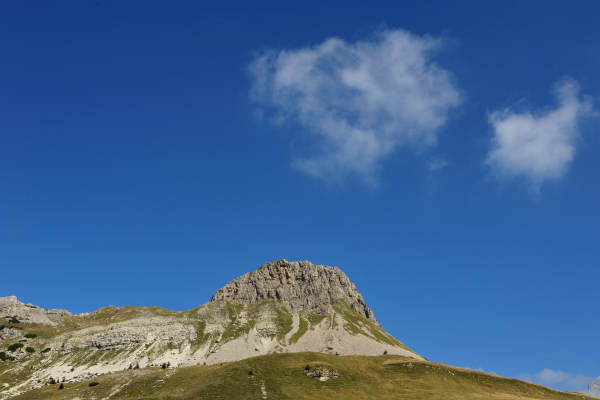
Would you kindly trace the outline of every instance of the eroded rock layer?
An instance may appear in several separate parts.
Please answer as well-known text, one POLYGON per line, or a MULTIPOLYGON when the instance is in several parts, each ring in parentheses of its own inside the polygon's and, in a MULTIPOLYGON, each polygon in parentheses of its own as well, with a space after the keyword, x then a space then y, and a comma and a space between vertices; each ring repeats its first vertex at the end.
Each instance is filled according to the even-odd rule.
POLYGON ((290 262, 283 259, 262 265, 261 267, 234 280, 220 289, 212 296, 211 301, 228 301, 240 304, 250 304, 259 303, 266 300, 274 300, 282 303, 295 310, 325 315, 341 300, 345 301, 352 309, 372 322, 377 322, 372 311, 367 305, 355 286, 339 268, 320 265, 313 265, 310 261, 290 262))

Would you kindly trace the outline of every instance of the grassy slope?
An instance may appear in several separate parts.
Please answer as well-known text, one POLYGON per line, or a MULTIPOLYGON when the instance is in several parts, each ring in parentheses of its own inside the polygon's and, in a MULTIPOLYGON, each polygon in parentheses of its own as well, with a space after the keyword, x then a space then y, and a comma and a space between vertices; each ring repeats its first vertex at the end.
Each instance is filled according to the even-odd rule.
MULTIPOLYGON (((81 329, 92 327, 101 327, 139 317, 165 317, 194 326, 197 330, 197 338, 190 343, 195 350, 210 341, 210 349, 214 350, 220 345, 247 333, 253 328, 260 313, 268 314, 273 322, 274 330, 263 334, 283 341, 293 327, 291 313, 272 300, 263 302, 244 306, 230 303, 214 305, 208 313, 197 312, 205 306, 183 312, 171 311, 157 307, 138 307, 128 306, 120 308, 109 306, 87 315, 64 317, 61 324, 56 326, 18 322, 12 323, 4 318, 0 318, 0 326, 20 329, 23 333, 38 335, 32 339, 16 338, 0 342, 0 352, 4 352, 4 358, 15 355, 8 347, 16 343, 32 347, 35 351, 16 361, 0 361, 0 384, 8 383, 12 388, 29 379, 42 361, 47 369, 58 363, 66 363, 73 367, 96 364, 104 364, 126 356, 143 345, 134 344, 121 349, 100 349, 93 347, 84 349, 74 348, 65 355, 57 351, 67 340, 57 341, 52 339, 62 334, 72 334, 81 329), (223 334, 204 332, 211 313, 223 316, 223 334), (40 353, 45 349, 49 349, 47 354, 40 353)), ((359 333, 381 342, 406 347, 377 326, 352 310, 347 304, 340 302, 336 307, 336 313, 344 318, 344 329, 353 334, 359 333)), ((299 328, 290 338, 290 343, 296 343, 308 331, 313 329, 328 316, 302 313, 299 328)), ((171 348, 169 343, 162 343, 147 350, 150 357, 171 348)), ((335 318, 330 314, 329 319, 330 324, 335 325, 335 318)), ((139 359, 131 359, 128 363, 136 365, 139 359)))
POLYGON ((374 340, 381 343, 386 343, 394 346, 398 346, 415 353, 414 351, 383 330, 380 326, 373 323, 366 318, 350 308, 348 304, 340 299, 334 307, 335 312, 344 318, 344 329, 354 335, 361 334, 374 340))
POLYGON ((100 385, 90 388, 87 382, 67 383, 64 390, 58 390, 58 385, 49 385, 41 389, 21 395, 17 399, 79 399, 102 398, 114 393, 112 399, 262 399, 261 386, 265 389, 269 399, 425 399, 429 400, 510 399, 592 399, 583 395, 564 393, 520 381, 428 362, 422 362, 394 356, 379 356, 375 357, 353 356, 342 357, 315 353, 297 353, 293 354, 275 354, 210 366, 198 366, 167 370, 155 369, 132 370, 101 376, 95 379, 100 385), (324 366, 334 369, 342 375, 338 378, 323 382, 307 377, 304 371, 306 365, 313 367, 324 366))

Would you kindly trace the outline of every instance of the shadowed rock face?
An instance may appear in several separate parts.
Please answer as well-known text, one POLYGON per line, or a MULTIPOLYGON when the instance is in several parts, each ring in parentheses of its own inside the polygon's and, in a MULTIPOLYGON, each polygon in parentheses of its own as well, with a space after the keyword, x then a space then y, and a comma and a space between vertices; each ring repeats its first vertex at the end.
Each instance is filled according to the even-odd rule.
POLYGON ((211 298, 211 302, 222 301, 228 301, 239 304, 248 304, 257 303, 267 300, 275 300, 283 303, 295 310, 325 315, 338 300, 344 300, 351 308, 371 321, 377 323, 372 311, 367 305, 355 286, 339 268, 319 265, 314 265, 308 261, 290 262, 283 259, 262 265, 261 267, 236 279, 217 291, 211 298))
POLYGON ((598 378, 590 384, 589 389, 589 394, 592 396, 600 398, 600 377, 598 378))

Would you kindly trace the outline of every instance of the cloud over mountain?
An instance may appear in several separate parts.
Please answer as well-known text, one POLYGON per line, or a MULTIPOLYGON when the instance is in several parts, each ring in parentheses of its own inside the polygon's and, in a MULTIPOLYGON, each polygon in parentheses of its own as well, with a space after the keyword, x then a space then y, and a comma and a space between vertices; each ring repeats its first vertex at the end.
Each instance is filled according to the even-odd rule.
POLYGON ((528 374, 521 375, 521 379, 531 382, 554 387, 559 387, 565 390, 580 392, 587 392, 589 385, 594 379, 591 377, 546 368, 538 373, 532 375, 528 374))
POLYGON ((421 148, 435 144, 438 130, 447 121, 449 112, 461 102, 461 97, 448 72, 434 62, 434 57, 442 46, 442 42, 436 38, 418 36, 402 30, 390 30, 377 33, 367 39, 350 43, 337 38, 330 38, 319 44, 303 48, 262 52, 251 62, 250 69, 253 81, 252 96, 255 101, 274 113, 275 119, 296 123, 315 137, 317 151, 311 155, 295 156, 293 164, 296 168, 313 176, 338 179, 351 175, 357 176, 370 183, 375 183, 383 159, 401 146, 421 148))

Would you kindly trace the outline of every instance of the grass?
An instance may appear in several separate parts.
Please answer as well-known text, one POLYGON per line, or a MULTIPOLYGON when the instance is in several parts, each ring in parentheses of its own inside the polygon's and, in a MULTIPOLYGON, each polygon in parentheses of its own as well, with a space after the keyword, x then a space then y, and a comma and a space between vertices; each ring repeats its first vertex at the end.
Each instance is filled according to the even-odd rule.
POLYGON ((210 339, 210 335, 205 332, 206 326, 206 321, 202 320, 196 324, 196 338, 192 343, 196 348, 207 342, 210 339))
POLYGON ((248 333, 255 325, 255 321, 252 317, 254 313, 252 309, 248 311, 243 305, 228 302, 224 305, 229 318, 229 322, 225 327, 221 339, 223 343, 234 339, 248 333), (246 317, 250 316, 250 318, 241 318, 244 313, 246 317))
POLYGON ((175 399, 260 399, 262 385, 270 398, 283 400, 294 399, 334 400, 339 399, 479 400, 486 399, 511 400, 561 400, 592 399, 583 395, 560 392, 540 386, 516 380, 439 364, 394 356, 363 357, 359 356, 335 356, 317 353, 289 353, 262 356, 239 361, 208 366, 197 366, 168 370, 157 368, 124 371, 94 378, 94 382, 99 382, 98 386, 89 386, 92 381, 70 382, 61 390, 52 385, 17 396, 16 400, 105 398, 112 392, 111 400, 154 399, 158 400, 175 399), (312 369, 321 366, 337 371, 341 377, 323 382, 307 377, 305 369, 308 364, 312 369))
POLYGON ((411 351, 413 351, 392 336, 386 333, 382 328, 354 310, 344 301, 340 300, 334 307, 335 311, 344 318, 344 328, 350 333, 354 335, 361 334, 371 338, 381 343, 385 343, 394 346, 398 346, 411 351))
POLYGON ((308 313, 307 318, 310 323, 311 329, 313 329, 326 317, 325 315, 315 314, 309 314, 308 313))
POLYGON ((301 315, 300 314, 299 321, 299 325, 298 329, 290 338, 289 343, 292 344, 297 342, 304 334, 308 329, 308 321, 301 315))
POLYGON ((276 316, 273 321, 276 325, 278 330, 277 335, 278 340, 283 340, 287 333, 291 331, 293 326, 293 322, 292 315, 288 312, 286 308, 282 307, 278 307, 277 305, 273 305, 273 311, 275 312, 276 316))

